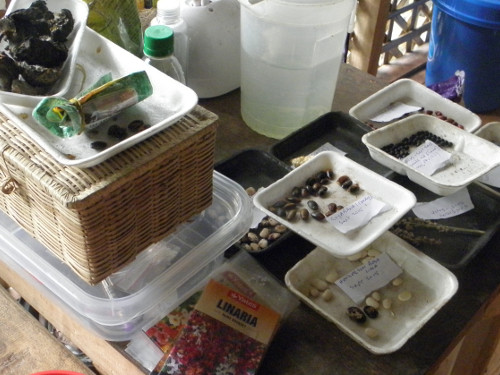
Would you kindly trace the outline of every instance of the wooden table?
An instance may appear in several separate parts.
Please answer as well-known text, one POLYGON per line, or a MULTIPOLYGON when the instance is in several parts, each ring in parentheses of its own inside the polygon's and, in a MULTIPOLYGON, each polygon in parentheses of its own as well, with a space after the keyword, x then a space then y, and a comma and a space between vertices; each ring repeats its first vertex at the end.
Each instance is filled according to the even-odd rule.
MULTIPOLYGON (((500 282, 500 235, 498 233, 467 267, 456 272, 460 285, 458 292, 403 348, 392 354, 379 356, 371 354, 309 308, 303 305, 294 310, 277 334, 263 362, 259 374, 286 375, 347 375, 370 374, 376 375, 401 374, 407 375, 425 374, 440 357, 467 324, 490 296, 496 296, 495 291, 500 282)), ((62 307, 52 303, 36 292, 32 286, 15 271, 0 262, 0 277, 13 287, 33 306, 92 359, 97 369, 105 375, 141 374, 148 373, 123 352, 126 343, 112 343, 102 340, 68 315, 62 307)), ((257 134, 244 125, 240 115, 239 90, 234 91, 218 98, 201 100, 201 105, 219 115, 220 121, 216 146, 216 159, 221 160, 240 150, 250 148, 267 149, 276 141, 257 134)), ((386 83, 345 64, 341 70, 332 109, 346 112, 355 104, 383 87, 386 83)), ((488 115, 488 121, 500 120, 500 112, 488 115)), ((281 278, 281 270, 274 272, 281 278)))

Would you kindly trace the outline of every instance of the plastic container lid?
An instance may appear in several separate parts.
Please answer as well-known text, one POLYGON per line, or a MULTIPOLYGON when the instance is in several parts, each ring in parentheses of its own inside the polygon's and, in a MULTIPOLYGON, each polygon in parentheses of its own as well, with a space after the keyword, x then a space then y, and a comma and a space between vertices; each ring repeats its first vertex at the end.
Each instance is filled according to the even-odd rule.
POLYGON ((497 0, 435 0, 432 2, 440 8, 440 9, 453 16, 465 22, 478 26, 496 29, 500 29, 500 2, 497 0))
POLYGON ((145 30, 144 41, 144 53, 149 56, 154 57, 164 57, 170 55, 174 52, 174 34, 173 30, 169 27, 165 25, 155 25, 149 27, 145 30))

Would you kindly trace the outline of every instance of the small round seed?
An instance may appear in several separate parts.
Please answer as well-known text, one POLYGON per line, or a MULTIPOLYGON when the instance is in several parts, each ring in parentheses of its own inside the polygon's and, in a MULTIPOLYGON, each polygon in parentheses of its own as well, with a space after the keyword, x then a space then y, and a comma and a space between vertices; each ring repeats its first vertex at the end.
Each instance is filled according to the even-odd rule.
POLYGON ((340 176, 337 180, 338 184, 342 186, 346 181, 350 180, 350 178, 346 175, 342 175, 344 176, 340 176))
POLYGON ((308 207, 313 210, 316 211, 319 209, 319 206, 317 202, 313 200, 309 200, 307 203, 308 207))
POLYGON ((380 305, 378 301, 371 297, 367 297, 369 298, 366 298, 365 302, 367 306, 370 306, 376 309, 378 309, 380 305))
POLYGON ((327 302, 331 301, 333 298, 333 294, 331 290, 330 289, 326 289, 322 294, 321 296, 324 301, 327 302))
POLYGON ((403 284, 403 279, 398 277, 396 278, 392 281, 392 285, 395 286, 399 286, 403 284))
POLYGON ((375 338, 378 337, 379 333, 377 329, 370 327, 368 327, 364 330, 366 335, 371 338, 375 338))
POLYGON ((314 298, 318 297, 320 295, 320 291, 318 289, 311 287, 309 291, 309 295, 314 298))
POLYGON ((281 233, 276 232, 272 232, 274 233, 271 233, 267 239, 271 242, 275 241, 281 237, 281 233))
POLYGON ((367 306, 364 307, 363 310, 366 315, 367 316, 372 319, 374 319, 378 317, 378 311, 375 307, 367 305, 367 306))
POLYGON ((267 227, 266 227, 260 231, 259 236, 262 238, 267 239, 271 233, 271 230, 267 227))
POLYGON ((263 238, 258 242, 259 247, 262 249, 264 249, 268 247, 268 240, 263 238))
POLYGON ((315 288, 321 291, 323 291, 327 289, 328 288, 328 284, 326 281, 316 278, 311 281, 311 285, 315 288))
POLYGON ((278 233, 282 233, 286 232, 287 228, 285 225, 281 224, 276 224, 278 225, 274 226, 274 231, 278 233))
POLYGON ((256 234, 252 232, 249 232, 247 235, 249 240, 254 243, 258 242, 259 240, 259 236, 256 234))
POLYGON ((389 310, 392 306, 392 300, 389 298, 385 298, 382 302, 382 304, 383 308, 389 310))
POLYGON ((338 274, 336 270, 331 270, 325 277, 325 279, 328 283, 333 284, 338 278, 338 274))
POLYGON ((253 242, 251 243, 250 244, 250 248, 251 250, 249 251, 253 251, 255 252, 260 251, 261 248, 260 247, 258 243, 253 242))
POLYGON ((249 187, 246 189, 246 193, 250 196, 252 196, 256 193, 256 189, 253 187, 249 187))
POLYGON ((379 292, 376 291, 372 293, 371 296, 371 297, 377 301, 381 301, 381 296, 379 292))
POLYGON ((348 317, 352 320, 358 323, 362 323, 366 321, 366 317, 362 310, 358 307, 354 306, 352 306, 347 309, 347 311, 348 317))
POLYGON ((412 293, 408 291, 402 291, 398 296, 398 298, 399 300, 404 302, 410 300, 412 297, 412 293))

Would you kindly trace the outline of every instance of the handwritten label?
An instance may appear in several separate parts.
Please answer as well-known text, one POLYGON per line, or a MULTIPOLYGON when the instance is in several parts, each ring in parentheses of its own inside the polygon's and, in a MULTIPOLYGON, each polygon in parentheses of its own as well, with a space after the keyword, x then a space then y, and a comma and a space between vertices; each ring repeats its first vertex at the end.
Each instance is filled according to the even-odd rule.
POLYGON ((414 206, 413 211, 416 216, 422 219, 442 219, 457 216, 475 208, 471 200, 468 190, 464 188, 451 195, 439 198, 433 201, 424 203, 418 203, 414 206))
POLYGON ((342 233, 346 233, 359 228, 365 225, 374 217, 383 212, 384 212, 391 208, 383 202, 378 200, 371 196, 367 195, 350 205, 345 207, 341 210, 332 215, 327 217, 327 220, 338 230, 342 233))
POLYGON ((409 105, 401 102, 394 102, 385 108, 375 116, 371 118, 372 121, 377 122, 389 122, 400 118, 406 115, 420 110, 423 107, 409 105))
POLYGON ((423 144, 416 148, 410 155, 403 159, 406 164, 426 175, 430 176, 440 169, 448 164, 451 157, 450 153, 444 150, 432 141, 426 140, 423 144))
POLYGON ((494 187, 499 188, 500 188, 500 167, 495 167, 487 173, 482 176, 478 179, 479 181, 494 187))
POLYGON ((385 253, 382 253, 381 255, 356 268, 347 274, 338 279, 335 283, 338 286, 357 304, 361 303, 367 295, 374 291, 383 287, 402 273, 402 269, 385 253))

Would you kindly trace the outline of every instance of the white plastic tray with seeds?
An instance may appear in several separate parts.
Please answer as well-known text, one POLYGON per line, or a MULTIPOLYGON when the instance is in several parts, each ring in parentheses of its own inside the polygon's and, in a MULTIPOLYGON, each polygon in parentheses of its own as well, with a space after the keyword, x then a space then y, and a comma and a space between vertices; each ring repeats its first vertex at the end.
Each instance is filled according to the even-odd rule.
POLYGON ((371 243, 388 229, 411 209, 416 202, 415 195, 410 191, 346 157, 338 153, 330 151, 325 151, 318 154, 312 159, 291 171, 285 176, 257 193, 254 198, 254 203, 258 208, 290 229, 316 245, 339 257, 346 257, 359 251, 371 243), (328 220, 329 210, 328 205, 333 202, 338 207, 348 207, 367 198, 373 198, 378 202, 384 202, 386 210, 375 215, 366 223, 346 232, 341 231, 328 220), (310 210, 308 219, 304 220, 299 214, 292 218, 288 217, 288 210, 285 216, 275 212, 271 208, 279 201, 290 199, 294 190, 303 188, 309 178, 328 170, 333 171, 333 177, 321 186, 326 190, 324 194, 311 195, 305 198, 301 198, 296 210, 309 209, 308 204, 311 199, 318 204, 318 210, 310 210), (351 183, 351 187, 357 185, 357 189, 353 192, 339 184, 340 177, 348 177, 351 183), (326 217, 318 220, 312 217, 316 213, 326 217))
POLYGON ((320 248, 315 249, 286 273, 285 280, 287 287, 304 302, 321 315, 333 323, 354 340, 373 353, 378 354, 391 353, 401 348, 457 291, 458 281, 451 272, 395 235, 390 232, 386 232, 372 244, 357 254, 343 259, 337 258, 320 248), (357 304, 334 282, 360 266, 364 262, 383 253, 387 254, 394 263, 401 268, 401 273, 385 285, 367 294, 363 301, 357 304), (349 317, 348 309, 355 306, 363 310, 366 305, 373 305, 377 311, 377 316, 373 318, 365 316, 364 322, 355 321, 349 317))

